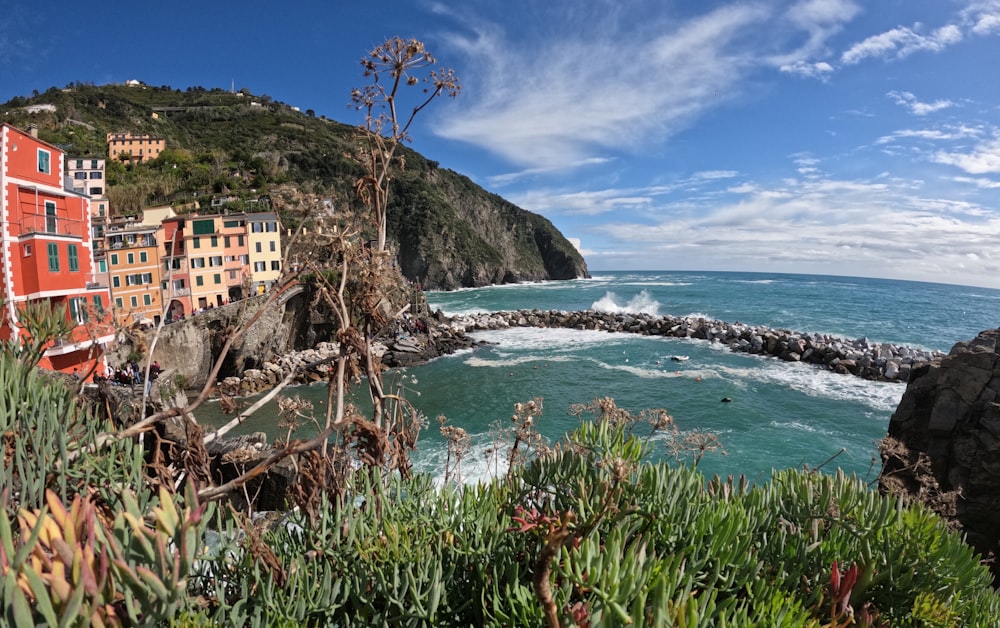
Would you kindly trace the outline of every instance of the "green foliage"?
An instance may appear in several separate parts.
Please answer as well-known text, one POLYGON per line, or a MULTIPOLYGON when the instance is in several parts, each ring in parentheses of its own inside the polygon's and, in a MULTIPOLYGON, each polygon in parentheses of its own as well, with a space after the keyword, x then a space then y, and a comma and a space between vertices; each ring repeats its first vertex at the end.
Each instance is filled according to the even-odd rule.
POLYGON ((740 481, 705 480, 694 469, 644 462, 645 444, 624 425, 597 422, 583 425, 562 444, 516 471, 512 477, 461 490, 434 487, 425 476, 383 484, 359 474, 343 502, 324 501, 315 520, 292 514, 256 544, 238 529, 226 528, 213 557, 203 563, 206 587, 198 593, 213 600, 207 614, 214 622, 241 625, 542 625, 547 620, 537 580, 543 572, 559 622, 565 625, 808 626, 845 625, 847 615, 838 611, 831 578, 834 561, 860 565, 847 602, 858 625, 985 625, 1000 612, 1000 600, 992 589, 989 574, 959 537, 927 510, 881 497, 853 478, 784 471, 763 485, 751 487, 740 481), (274 549, 273 561, 260 558, 260 545, 274 549))

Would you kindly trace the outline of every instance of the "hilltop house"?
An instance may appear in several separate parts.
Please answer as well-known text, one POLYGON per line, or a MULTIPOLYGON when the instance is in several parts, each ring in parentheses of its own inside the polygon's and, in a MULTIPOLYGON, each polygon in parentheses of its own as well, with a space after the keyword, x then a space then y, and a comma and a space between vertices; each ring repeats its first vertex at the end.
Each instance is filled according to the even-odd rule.
POLYGON ((108 154, 109 158, 114 159, 135 161, 140 163, 146 161, 156 159, 165 148, 165 139, 148 134, 134 134, 126 132, 107 133, 108 154))
POLYGON ((74 190, 65 176, 63 150, 40 140, 35 129, 28 133, 5 123, 0 126, 0 297, 4 309, 0 318, 0 339, 22 338, 26 332, 21 323, 24 309, 29 303, 63 309, 75 325, 68 337, 51 341, 46 348, 38 366, 68 373, 78 369, 83 374, 97 369, 103 361, 104 347, 114 339, 104 311, 111 298, 107 287, 100 282, 94 268, 91 247, 91 218, 89 197, 74 190))

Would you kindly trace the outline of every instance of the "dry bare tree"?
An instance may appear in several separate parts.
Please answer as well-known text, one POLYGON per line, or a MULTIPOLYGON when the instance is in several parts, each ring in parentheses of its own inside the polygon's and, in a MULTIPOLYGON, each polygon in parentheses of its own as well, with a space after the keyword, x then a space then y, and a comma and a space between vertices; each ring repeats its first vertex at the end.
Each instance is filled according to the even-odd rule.
POLYGON ((399 144, 410 139, 409 129, 417 114, 441 94, 455 98, 461 91, 460 83, 453 70, 443 68, 433 69, 436 60, 419 40, 394 37, 387 40, 368 53, 361 61, 365 77, 371 80, 370 84, 352 91, 351 101, 354 109, 365 112, 365 122, 360 127, 361 139, 358 157, 366 173, 355 183, 355 190, 362 202, 370 208, 377 233, 377 251, 384 251, 386 241, 386 217, 389 190, 393 169, 405 167, 402 158, 395 155, 399 144), (408 114, 400 112, 403 87, 415 87, 421 90, 408 114))

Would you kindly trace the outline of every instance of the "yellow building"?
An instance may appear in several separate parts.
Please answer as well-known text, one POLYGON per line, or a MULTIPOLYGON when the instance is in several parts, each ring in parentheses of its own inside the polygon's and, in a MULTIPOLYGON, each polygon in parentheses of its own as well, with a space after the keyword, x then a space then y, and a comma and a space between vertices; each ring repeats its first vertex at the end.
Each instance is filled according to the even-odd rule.
POLYGON ((165 139, 148 134, 135 135, 126 132, 107 133, 108 155, 110 159, 129 160, 140 162, 156 159, 165 148, 165 139))
POLYGON ((141 324, 146 325, 159 324, 163 307, 160 288, 161 274, 155 226, 146 226, 137 221, 110 222, 105 232, 106 256, 115 321, 119 325, 141 324))
POLYGON ((282 250, 280 238, 280 230, 277 215, 272 212, 245 214, 248 237, 248 254, 249 258, 251 290, 253 294, 262 294, 281 277, 282 265, 282 250))
POLYGON ((226 254, 225 241, 222 223, 226 216, 215 215, 211 216, 189 216, 184 231, 184 249, 187 256, 192 307, 197 311, 226 304, 229 300, 224 261, 226 254))

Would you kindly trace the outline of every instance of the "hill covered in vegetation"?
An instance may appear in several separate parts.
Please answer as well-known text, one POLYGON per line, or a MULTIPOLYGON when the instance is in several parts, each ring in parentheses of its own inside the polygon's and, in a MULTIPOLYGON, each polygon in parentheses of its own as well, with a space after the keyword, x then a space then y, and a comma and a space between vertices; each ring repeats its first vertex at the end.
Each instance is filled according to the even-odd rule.
MULTIPOLYGON (((36 124, 41 138, 64 148, 71 157, 107 156, 106 135, 111 132, 149 133, 165 139, 167 148, 157 159, 142 164, 108 160, 108 193, 114 214, 136 214, 145 206, 163 204, 209 207, 213 199, 226 199, 226 208, 237 210, 285 185, 329 199, 334 211, 357 212, 360 208, 352 190, 363 171, 354 157, 358 138, 357 128, 277 102, 265 95, 193 87, 182 90, 167 86, 74 84, 25 97, 17 97, 0 106, 0 118, 23 129, 36 124)), ((408 278, 430 288, 451 288, 517 281, 574 278, 588 275, 583 257, 547 219, 520 208, 409 149, 401 148, 405 169, 396 173, 389 207, 388 236, 395 244, 399 265, 408 278)))

